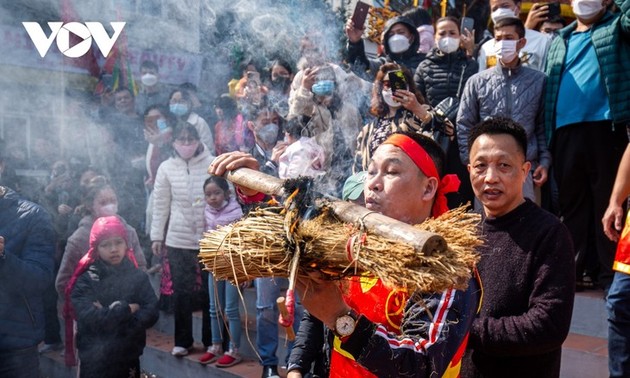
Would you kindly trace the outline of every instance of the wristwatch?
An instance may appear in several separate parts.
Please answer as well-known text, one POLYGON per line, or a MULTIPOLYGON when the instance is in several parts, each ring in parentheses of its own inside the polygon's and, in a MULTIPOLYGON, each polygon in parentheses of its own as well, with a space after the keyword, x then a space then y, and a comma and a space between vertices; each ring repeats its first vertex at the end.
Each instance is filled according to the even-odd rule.
POLYGON ((359 314, 352 309, 347 313, 338 317, 335 322, 335 327, 333 331, 335 335, 341 338, 350 336, 354 331, 356 327, 356 324, 359 318, 359 314))

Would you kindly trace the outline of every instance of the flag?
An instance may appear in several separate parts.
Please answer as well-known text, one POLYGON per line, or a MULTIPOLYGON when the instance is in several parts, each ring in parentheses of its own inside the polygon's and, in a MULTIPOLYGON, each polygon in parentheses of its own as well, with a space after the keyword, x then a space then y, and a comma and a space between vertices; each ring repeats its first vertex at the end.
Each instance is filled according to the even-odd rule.
MULTIPOLYGON (((99 77, 100 69, 92 46, 87 53, 81 57, 77 58, 64 58, 67 64, 86 69, 91 76, 99 77)), ((72 0, 60 0, 61 19, 64 23, 73 22, 79 22, 80 19, 72 3, 72 0)), ((70 46, 73 46, 83 41, 80 38, 72 33, 70 33, 70 46)))
MULTIPOLYGON (((121 88, 128 88, 135 98, 138 93, 138 88, 134 79, 131 67, 128 59, 127 40, 125 31, 123 29, 117 42, 107 56, 101 72, 101 76, 94 93, 101 94, 107 89, 115 91, 121 88)), ((120 20, 120 14, 118 11, 118 20, 120 20)))

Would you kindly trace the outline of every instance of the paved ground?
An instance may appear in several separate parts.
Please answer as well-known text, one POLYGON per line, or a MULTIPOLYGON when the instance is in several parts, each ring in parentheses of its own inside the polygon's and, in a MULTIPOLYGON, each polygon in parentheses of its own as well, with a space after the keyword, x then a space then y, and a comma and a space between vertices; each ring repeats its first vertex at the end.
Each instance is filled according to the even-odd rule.
MULTIPOLYGON (((602 291, 589 291, 577 294, 571 331, 563 346, 563 357, 561 371, 561 378, 607 378, 607 356, 606 319, 602 291)), ((188 378, 205 377, 228 378, 260 378, 261 369, 244 331, 241 348, 245 350, 246 357, 243 362, 230 368, 221 369, 212 365, 204 366, 196 362, 203 351, 203 347, 199 344, 190 355, 183 358, 171 357, 172 337, 169 333, 172 327, 171 319, 164 317, 157 326, 148 331, 147 345, 142 360, 142 365, 147 371, 158 374, 157 378, 188 378)), ((75 370, 65 368, 59 351, 45 354, 40 360, 41 364, 42 378, 68 378, 75 377, 75 370)), ((254 321, 251 315, 254 310, 250 308, 247 326, 251 343, 255 342, 254 321)), ((282 345, 279 355, 282 359, 285 348, 282 345)), ((199 322, 200 314, 196 314, 194 322, 199 322)), ((285 377, 287 372, 280 370, 280 376, 285 377)))

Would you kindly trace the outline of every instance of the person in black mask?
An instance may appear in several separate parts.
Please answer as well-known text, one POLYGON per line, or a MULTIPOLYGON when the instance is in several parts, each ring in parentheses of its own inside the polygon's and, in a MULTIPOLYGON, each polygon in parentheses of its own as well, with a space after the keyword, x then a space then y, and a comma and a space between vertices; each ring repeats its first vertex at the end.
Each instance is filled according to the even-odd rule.
POLYGON ((291 84, 294 76, 294 72, 291 63, 282 59, 277 59, 272 62, 269 68, 270 85, 268 85, 269 91, 267 95, 268 101, 281 117, 286 118, 289 109, 288 100, 291 88, 291 84))

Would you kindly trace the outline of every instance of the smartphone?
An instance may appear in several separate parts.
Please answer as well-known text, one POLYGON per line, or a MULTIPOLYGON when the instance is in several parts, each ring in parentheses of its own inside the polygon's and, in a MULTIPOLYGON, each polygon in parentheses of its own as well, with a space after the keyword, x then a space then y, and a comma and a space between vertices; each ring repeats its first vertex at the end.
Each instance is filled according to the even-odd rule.
POLYGON ((401 89, 406 90, 407 88, 407 82, 406 80, 403 72, 399 70, 395 71, 389 71, 388 76, 390 84, 390 88, 392 89, 392 93, 395 93, 396 90, 401 89))
POLYGON ((561 13, 560 3, 558 2, 551 2, 547 4, 548 8, 547 18, 550 19, 554 17, 559 16, 561 13))
POLYGON ((365 3, 359 0, 356 5, 352 16, 352 20, 355 28, 359 29, 363 29, 368 13, 370 5, 365 3))
POLYGON ((461 21, 460 30, 462 33, 464 30, 468 30, 471 34, 473 32, 474 28, 474 19, 470 17, 462 17, 461 21))

